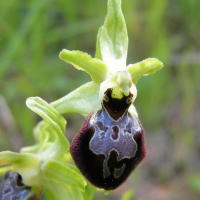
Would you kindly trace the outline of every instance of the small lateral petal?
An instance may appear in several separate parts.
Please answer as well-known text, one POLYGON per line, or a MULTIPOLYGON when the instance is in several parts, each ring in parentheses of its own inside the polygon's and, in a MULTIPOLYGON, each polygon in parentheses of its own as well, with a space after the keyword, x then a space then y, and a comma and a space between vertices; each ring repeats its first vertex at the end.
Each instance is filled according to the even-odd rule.
POLYGON ((84 53, 80 51, 70 51, 66 49, 63 49, 60 53, 59 57, 66 62, 71 64, 76 68, 79 70, 82 70, 88 73, 91 77, 94 82, 99 84, 104 80, 105 80, 107 73, 107 66, 100 60, 92 57, 86 53, 84 53))
POLYGON ((163 63, 157 59, 155 58, 149 58, 134 64, 129 64, 127 67, 127 71, 131 73, 133 83, 136 84, 139 79, 143 76, 147 76, 147 75, 155 73, 155 72, 163 67, 163 63))

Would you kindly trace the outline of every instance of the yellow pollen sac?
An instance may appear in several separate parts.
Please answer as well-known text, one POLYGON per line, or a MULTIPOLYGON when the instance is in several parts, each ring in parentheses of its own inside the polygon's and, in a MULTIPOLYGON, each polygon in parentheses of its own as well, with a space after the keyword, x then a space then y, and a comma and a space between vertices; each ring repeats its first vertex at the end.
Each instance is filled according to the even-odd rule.
POLYGON ((124 97, 124 94, 122 90, 119 86, 117 86, 113 88, 112 91, 111 96, 112 98, 121 99, 124 97))

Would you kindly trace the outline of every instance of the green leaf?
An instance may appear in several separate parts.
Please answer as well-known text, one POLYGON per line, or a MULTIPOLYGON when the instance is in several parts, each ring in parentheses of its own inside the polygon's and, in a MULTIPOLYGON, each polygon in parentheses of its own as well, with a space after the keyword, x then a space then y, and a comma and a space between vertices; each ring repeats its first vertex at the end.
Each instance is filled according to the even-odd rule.
POLYGON ((43 181, 44 189, 45 187, 45 194, 46 200, 83 200, 83 198, 81 190, 76 187, 68 185, 61 183, 56 182, 52 180, 45 180, 47 181, 43 181))
POLYGON ((121 0, 108 0, 108 6, 107 15, 103 26, 102 29, 100 41, 100 44, 102 59, 106 64, 109 67, 109 71, 112 72, 125 70, 126 66, 126 61, 128 45, 128 39, 126 26, 123 14, 121 8, 121 0))
POLYGON ((65 132, 66 121, 65 120, 53 107, 39 97, 32 97, 27 99, 26 104, 29 108, 41 116, 49 126, 47 127, 47 131, 49 131, 50 138, 52 137, 54 138, 55 136, 55 140, 51 146, 47 149, 40 155, 43 160, 46 160, 50 158, 58 159, 62 157, 67 151, 69 148, 69 143, 64 134, 65 132))
POLYGON ((51 103, 52 106, 60 113, 71 113, 71 112, 75 113, 88 114, 93 110, 100 108, 99 93, 99 85, 98 85, 93 82, 88 82, 90 83, 87 83, 78 88, 67 95, 56 101, 51 103))
POLYGON ((97 39, 96 46, 95 58, 102 60, 101 52, 100 45, 100 40, 102 29, 102 27, 100 27, 98 31, 97 39))
POLYGON ((134 195, 134 191, 133 190, 129 190, 125 192, 122 197, 121 200, 131 200, 131 199, 134 195))
POLYGON ((15 169, 23 178, 23 183, 29 186, 40 186, 39 178, 40 168, 40 160, 36 155, 29 153, 24 153, 24 154, 7 151, 5 151, 0 153, 0 166, 12 165, 10 164, 12 164, 15 169))
POLYGON ((75 171, 69 167, 58 162, 53 160, 47 160, 42 166, 42 170, 45 177, 45 178, 53 180, 60 183, 64 183, 78 188, 83 191, 85 191, 85 187, 87 183, 83 177, 75 171))
POLYGON ((89 55, 80 51, 71 51, 64 49, 60 52, 60 53, 59 57, 66 62, 70 63, 71 64, 76 68, 79 70, 82 70, 88 73, 91 77, 94 82, 99 84, 106 78, 107 72, 107 67, 101 60, 94 58, 93 58, 89 55))
POLYGON ((157 59, 155 58, 149 58, 134 64, 129 64, 127 67, 127 71, 131 73, 133 83, 136 84, 139 79, 143 76, 145 76, 154 73, 158 70, 162 68, 163 67, 163 63, 157 59))

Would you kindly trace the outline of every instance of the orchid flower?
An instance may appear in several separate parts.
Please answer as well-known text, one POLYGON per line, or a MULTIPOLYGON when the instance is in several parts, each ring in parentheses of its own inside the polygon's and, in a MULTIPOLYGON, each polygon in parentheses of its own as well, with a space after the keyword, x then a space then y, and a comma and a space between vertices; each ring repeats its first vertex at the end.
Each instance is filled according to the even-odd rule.
POLYGON ((144 130, 141 123, 138 118, 138 115, 133 103, 137 96, 136 84, 142 76, 151 74, 163 67, 162 62, 155 58, 149 58, 137 63, 126 65, 127 52, 128 46, 128 39, 126 26, 123 14, 121 8, 121 0, 108 0, 108 9, 106 18, 104 24, 99 30, 97 38, 95 59, 86 53, 78 51, 70 51, 64 48, 60 53, 60 58, 69 63, 79 70, 87 72, 91 77, 92 81, 83 85, 69 94, 50 104, 60 113, 76 112, 88 116, 85 121, 81 129, 74 139, 71 146, 70 151, 76 165, 89 182, 95 186, 107 190, 112 190, 122 184, 145 156, 147 151, 144 139, 144 130))
MULTIPOLYGON (((86 53, 79 51, 72 51, 65 49, 61 50, 59 57, 66 62, 72 64, 76 69, 84 71, 91 76, 92 81, 83 85, 60 99, 53 102, 50 104, 60 113, 79 113, 87 115, 93 110, 100 108, 105 91, 109 88, 115 88, 120 91, 121 90, 126 97, 131 91, 134 96, 131 103, 135 100, 137 93, 136 85, 138 81, 142 76, 146 76, 155 72, 163 67, 163 63, 155 58, 149 58, 137 63, 126 66, 126 62, 128 46, 128 39, 126 26, 123 14, 121 8, 121 0, 108 0, 108 9, 106 18, 103 26, 99 29, 97 37, 95 59, 86 53)), ((128 109, 133 111, 135 115, 138 115, 133 105, 128 109)))

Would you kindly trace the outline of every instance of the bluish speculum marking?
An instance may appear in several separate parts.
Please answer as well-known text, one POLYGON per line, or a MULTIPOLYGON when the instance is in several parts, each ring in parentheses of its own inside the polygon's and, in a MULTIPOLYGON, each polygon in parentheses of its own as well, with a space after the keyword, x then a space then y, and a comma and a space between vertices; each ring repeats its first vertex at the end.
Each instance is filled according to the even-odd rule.
MULTIPOLYGON (((128 109, 125 109, 124 113, 117 119, 113 119, 109 113, 103 105, 102 109, 97 112, 92 117, 90 121, 90 125, 95 129, 94 134, 90 142, 89 147, 92 152, 97 155, 102 154, 106 156, 103 163, 103 177, 105 178, 111 175, 110 170, 108 165, 108 161, 113 150, 117 153, 117 162, 125 158, 131 158, 135 155, 137 148, 137 144, 134 139, 134 134, 141 130, 139 123, 135 120, 134 120, 133 116, 128 113, 128 109)), ((121 176, 126 166, 125 162, 120 168, 116 168, 111 171, 115 171, 113 175, 117 178, 121 176)))
POLYGON ((102 101, 102 108, 91 112, 87 117, 81 129, 74 139, 70 147, 70 151, 76 165, 82 173, 94 186, 108 190, 112 190, 116 188, 124 182, 135 168, 142 160, 146 154, 146 148, 144 140, 144 131, 141 123, 134 114, 129 111, 128 109, 131 104, 134 97, 130 92, 128 96, 118 94, 118 96, 114 95, 116 90, 109 89, 104 93, 105 97, 102 101))

